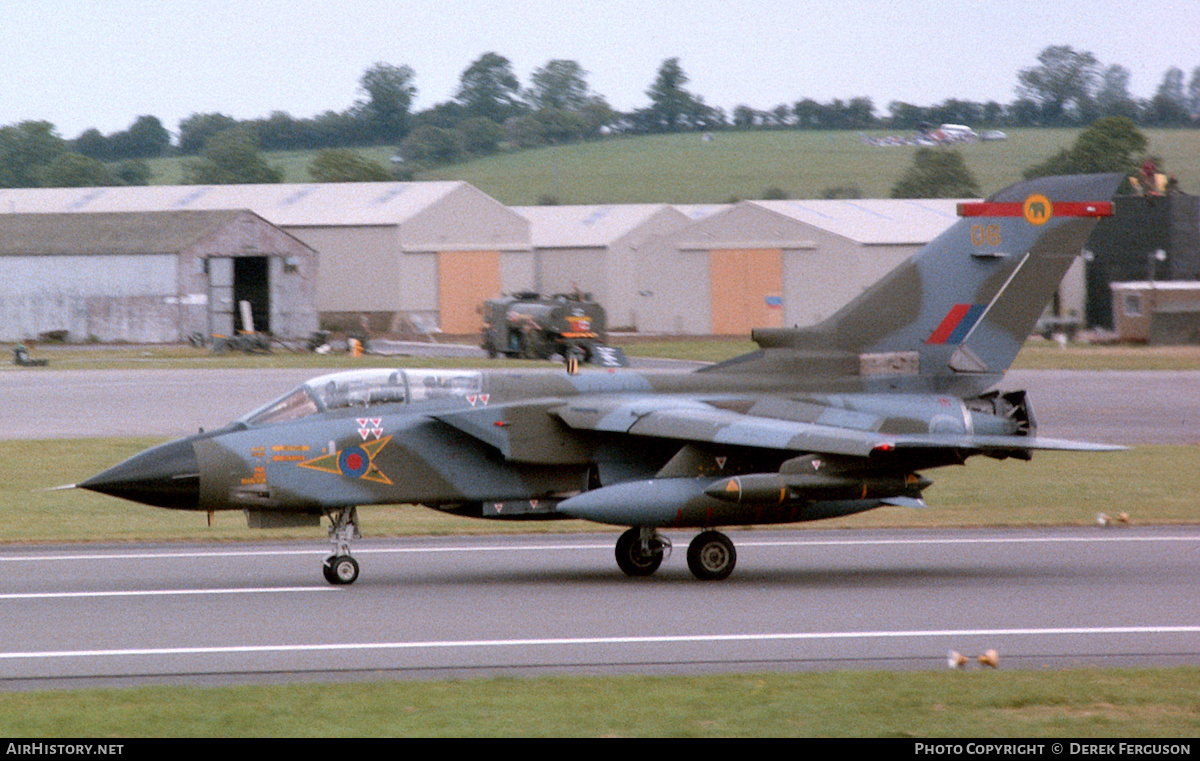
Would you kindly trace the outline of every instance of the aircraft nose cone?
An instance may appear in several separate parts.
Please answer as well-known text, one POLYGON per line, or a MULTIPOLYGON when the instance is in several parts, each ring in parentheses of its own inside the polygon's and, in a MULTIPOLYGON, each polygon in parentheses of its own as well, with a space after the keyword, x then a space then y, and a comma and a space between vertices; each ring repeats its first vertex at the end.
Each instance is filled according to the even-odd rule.
POLYGON ((180 509, 197 509, 199 501, 199 465, 191 440, 184 439, 167 443, 145 451, 77 485, 81 488, 153 506, 180 509))

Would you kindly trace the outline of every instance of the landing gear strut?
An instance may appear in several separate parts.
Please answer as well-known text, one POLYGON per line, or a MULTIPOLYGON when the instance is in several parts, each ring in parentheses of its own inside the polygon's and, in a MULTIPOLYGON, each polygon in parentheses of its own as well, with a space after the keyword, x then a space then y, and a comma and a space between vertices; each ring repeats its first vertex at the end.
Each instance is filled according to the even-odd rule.
POLYGON ((633 577, 642 577, 651 575, 657 570, 670 550, 671 544, 667 538, 660 535, 652 528, 644 527, 633 527, 622 534, 616 544, 615 553, 618 566, 627 575, 633 577))
MULTIPOLYGON (((652 575, 670 553, 671 541, 649 527, 632 527, 622 534, 616 544, 615 553, 618 566, 627 575, 633 577, 644 577, 652 575)), ((701 580, 719 580, 727 578, 732 572, 736 564, 737 554, 732 541, 723 533, 713 530, 706 530, 695 537, 689 545, 687 555, 688 566, 694 576, 701 580)))
POLYGON ((329 583, 337 585, 350 585, 359 577, 359 565, 350 553, 350 540, 362 538, 358 527, 357 510, 354 506, 328 512, 332 525, 328 532, 333 544, 333 554, 324 560, 323 575, 329 583))

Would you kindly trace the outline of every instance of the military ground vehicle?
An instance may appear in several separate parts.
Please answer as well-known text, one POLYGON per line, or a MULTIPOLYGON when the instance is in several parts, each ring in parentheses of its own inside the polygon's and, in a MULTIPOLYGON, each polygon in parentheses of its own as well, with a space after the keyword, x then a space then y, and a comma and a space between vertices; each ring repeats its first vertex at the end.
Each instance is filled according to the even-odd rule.
POLYGON ((563 359, 614 367, 628 365, 622 351, 607 345, 605 310, 586 293, 557 294, 546 296, 533 292, 521 292, 510 296, 485 301, 481 309, 486 324, 482 336, 482 347, 490 357, 505 356, 512 358, 547 359, 557 356, 563 359))

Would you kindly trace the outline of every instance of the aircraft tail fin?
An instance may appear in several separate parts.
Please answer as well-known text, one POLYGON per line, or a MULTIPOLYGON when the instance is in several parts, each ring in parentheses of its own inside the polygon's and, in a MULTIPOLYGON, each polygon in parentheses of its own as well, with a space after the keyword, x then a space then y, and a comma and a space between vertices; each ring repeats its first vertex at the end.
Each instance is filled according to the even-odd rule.
MULTIPOLYGON (((912 257, 829 318, 812 328, 756 330, 752 336, 765 350, 782 349, 818 357, 842 357, 855 374, 936 376, 948 381, 964 376, 989 376, 993 383, 1007 370, 1100 217, 1111 215, 1111 198, 1124 176, 1118 174, 1047 177, 1018 183, 1001 190, 984 201, 959 204, 960 219, 912 257)), ((725 364, 727 370, 751 370, 757 362, 748 355, 725 364)))

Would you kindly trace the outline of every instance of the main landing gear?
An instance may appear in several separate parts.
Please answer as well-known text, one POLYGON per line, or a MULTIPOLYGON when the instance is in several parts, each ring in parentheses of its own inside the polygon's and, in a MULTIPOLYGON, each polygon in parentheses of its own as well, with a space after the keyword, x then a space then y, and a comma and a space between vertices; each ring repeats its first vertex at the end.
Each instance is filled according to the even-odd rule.
POLYGON ((622 534, 618 539, 615 550, 616 560, 619 567, 626 575, 633 577, 649 576, 657 570, 671 549, 670 541, 658 534, 653 528, 643 527, 633 527, 622 534))
MULTIPOLYGON (((615 553, 618 566, 627 575, 633 577, 649 576, 657 570, 671 549, 670 541, 649 527, 633 527, 622 534, 616 544, 615 553)), ((693 539, 688 548, 687 559, 689 568, 695 577, 702 580, 718 580, 726 578, 731 574, 736 564, 736 551, 731 540, 719 531, 706 530, 693 539)))
POLYGON ((328 529, 333 545, 333 554, 325 559, 322 570, 325 578, 329 583, 336 585, 348 585, 357 580, 360 571, 358 563, 350 554, 350 540, 361 538, 358 523, 356 507, 354 506, 328 512, 333 525, 328 529))

